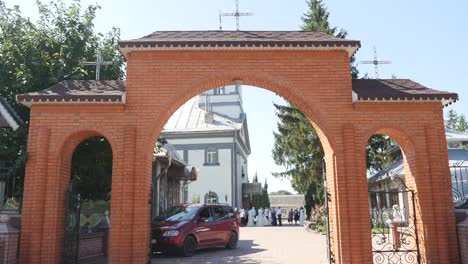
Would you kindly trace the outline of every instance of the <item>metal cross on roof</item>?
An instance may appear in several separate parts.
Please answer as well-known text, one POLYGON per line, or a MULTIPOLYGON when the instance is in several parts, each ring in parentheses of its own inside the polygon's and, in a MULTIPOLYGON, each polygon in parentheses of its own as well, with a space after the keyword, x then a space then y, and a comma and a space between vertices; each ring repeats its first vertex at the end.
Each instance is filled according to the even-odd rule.
POLYGON ((100 78, 100 69, 101 65, 112 65, 113 63, 113 61, 101 61, 101 49, 98 49, 97 53, 97 57, 95 62, 84 62, 81 64, 86 65, 91 65, 96 66, 96 80, 99 80, 100 78))
POLYGON ((254 15, 254 13, 246 12, 243 13, 239 12, 239 0, 235 0, 236 2, 236 12, 234 13, 222 13, 220 10, 219 14, 220 26, 220 30, 222 30, 222 22, 221 20, 223 16, 232 16, 236 17, 236 30, 239 31, 239 20, 240 16, 250 16, 254 15))
POLYGON ((375 74, 374 78, 377 79, 379 79, 378 72, 378 65, 383 64, 389 64, 392 62, 390 61, 379 61, 377 58, 377 51, 375 45, 374 47, 374 60, 370 61, 360 61, 360 63, 365 64, 373 64, 375 68, 375 74))

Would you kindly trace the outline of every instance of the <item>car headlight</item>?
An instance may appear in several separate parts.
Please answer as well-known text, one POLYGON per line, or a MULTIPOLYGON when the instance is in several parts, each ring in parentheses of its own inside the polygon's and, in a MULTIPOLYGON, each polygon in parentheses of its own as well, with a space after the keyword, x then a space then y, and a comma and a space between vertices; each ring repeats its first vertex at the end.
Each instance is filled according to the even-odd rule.
POLYGON ((163 236, 166 237, 173 237, 177 236, 179 232, 176 230, 171 230, 164 232, 163 236))

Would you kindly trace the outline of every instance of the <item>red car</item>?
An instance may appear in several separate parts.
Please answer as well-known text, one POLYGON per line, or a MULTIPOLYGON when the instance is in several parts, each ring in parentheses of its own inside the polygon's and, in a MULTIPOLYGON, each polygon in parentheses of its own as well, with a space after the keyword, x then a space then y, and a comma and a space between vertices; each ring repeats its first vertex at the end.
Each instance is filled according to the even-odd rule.
POLYGON ((185 256, 192 256, 197 249, 212 247, 224 246, 229 249, 236 249, 239 236, 239 219, 236 213, 230 205, 218 204, 184 204, 179 206, 171 207, 166 210, 152 222, 152 235, 151 244, 153 253, 158 252, 178 252, 185 256))

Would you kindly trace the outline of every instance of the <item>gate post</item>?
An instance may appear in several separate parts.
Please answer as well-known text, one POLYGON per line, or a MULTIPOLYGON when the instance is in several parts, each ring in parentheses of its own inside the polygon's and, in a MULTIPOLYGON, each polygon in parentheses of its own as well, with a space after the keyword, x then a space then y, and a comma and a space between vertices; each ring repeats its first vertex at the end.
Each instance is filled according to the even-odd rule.
POLYGON ((33 138, 36 140, 30 140, 28 144, 28 150, 30 157, 26 165, 26 177, 24 181, 24 189, 22 209, 20 247, 20 263, 40 263, 42 231, 44 212, 44 203, 48 164, 49 152, 50 130, 45 127, 36 127, 33 122, 30 127, 29 138, 33 138))
POLYGON ((117 153, 114 157, 113 164, 112 186, 110 230, 108 254, 109 258, 109 263, 131 263, 132 253, 132 228, 134 227, 132 214, 134 203, 133 194, 134 196, 133 187, 136 181, 135 176, 136 134, 136 128, 133 126, 128 126, 122 129, 122 140, 117 141, 120 145, 115 147, 117 153))
POLYGON ((423 230, 421 230, 422 238, 421 245, 423 252, 422 257, 426 262, 439 263, 459 263, 459 258, 454 209, 451 180, 448 162, 448 155, 442 112, 442 110, 436 115, 434 119, 439 121, 424 125, 425 143, 426 146, 425 151, 421 151, 416 158, 418 162, 425 161, 424 167, 417 171, 418 175, 412 174, 417 190, 417 201, 419 202, 418 221, 423 230))
POLYGON ((327 184, 330 195, 330 213, 331 244, 336 263, 371 263, 370 224, 366 173, 365 156, 361 157, 358 153, 356 143, 361 141, 355 132, 355 128, 353 124, 346 124, 341 131, 341 140, 336 142, 335 154, 332 159, 327 159, 327 184))

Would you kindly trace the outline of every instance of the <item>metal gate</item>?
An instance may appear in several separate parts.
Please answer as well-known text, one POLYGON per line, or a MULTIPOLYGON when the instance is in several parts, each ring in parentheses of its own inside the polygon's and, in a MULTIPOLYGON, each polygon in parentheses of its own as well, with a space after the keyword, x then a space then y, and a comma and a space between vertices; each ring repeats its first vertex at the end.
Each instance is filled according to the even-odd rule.
POLYGON ((390 263, 394 264, 401 263, 420 263, 420 253, 418 231, 416 219, 415 196, 415 192, 407 187, 401 178, 397 177, 383 177, 378 180, 370 184, 369 189, 371 223, 372 229, 371 239, 372 245, 373 263, 390 263))
POLYGON ((460 161, 453 163, 450 167, 450 171, 452 180, 452 184, 453 198, 455 208, 460 209, 468 209, 468 161, 462 160, 464 161, 460 161))
POLYGON ((80 221, 80 194, 75 190, 73 182, 71 183, 66 195, 65 219, 64 240, 64 250, 62 259, 61 264, 77 264, 79 255, 80 221))
POLYGON ((333 250, 333 245, 331 227, 330 229, 329 207, 329 203, 331 200, 331 195, 328 191, 326 177, 326 169, 325 156, 322 160, 322 174, 324 185, 323 191, 324 195, 324 212, 325 216, 326 232, 326 239, 327 255, 328 263, 330 264, 335 263, 335 258, 333 250))

